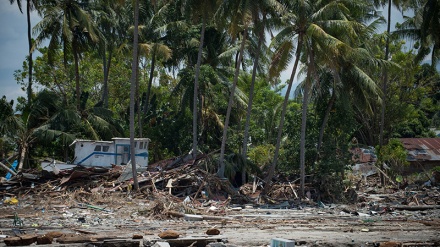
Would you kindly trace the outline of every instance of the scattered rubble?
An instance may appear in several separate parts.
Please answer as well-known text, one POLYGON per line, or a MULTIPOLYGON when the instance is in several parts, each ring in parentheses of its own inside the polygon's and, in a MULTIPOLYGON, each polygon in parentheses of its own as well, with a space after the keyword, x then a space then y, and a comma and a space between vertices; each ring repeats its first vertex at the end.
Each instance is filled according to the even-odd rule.
POLYGON ((439 246, 440 190, 433 184, 414 183, 406 185, 404 189, 394 185, 379 187, 379 174, 354 175, 346 189, 347 204, 338 204, 326 199, 311 183, 307 185, 307 198, 299 199, 297 181, 280 180, 273 185, 271 191, 265 199, 260 196, 261 187, 258 179, 235 190, 228 180, 220 179, 198 165, 198 160, 181 160, 166 161, 151 165, 137 177, 141 188, 137 193, 132 190, 131 180, 120 179, 124 176, 124 167, 100 168, 77 167, 71 170, 63 170, 56 174, 32 170, 19 173, 8 180, 2 180, 0 184, 0 246, 37 245, 61 244, 65 245, 86 244, 117 247, 126 246, 268 246, 273 238, 285 239, 301 246, 439 246))

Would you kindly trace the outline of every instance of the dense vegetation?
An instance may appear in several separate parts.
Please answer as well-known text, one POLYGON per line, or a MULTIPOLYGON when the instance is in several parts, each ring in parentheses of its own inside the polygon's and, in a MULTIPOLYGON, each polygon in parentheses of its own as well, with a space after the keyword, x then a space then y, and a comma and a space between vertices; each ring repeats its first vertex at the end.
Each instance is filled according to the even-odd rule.
POLYGON ((440 78, 436 67, 440 52, 440 0, 401 1, 353 0, 178 0, 139 1, 139 14, 134 16, 137 1, 92 0, 9 0, 20 11, 36 11, 43 19, 32 26, 28 17, 29 57, 15 74, 16 79, 27 92, 27 98, 20 98, 16 108, 5 96, 0 100, 0 153, 3 158, 18 152, 21 166, 36 167, 43 156, 69 161, 73 155, 69 146, 75 138, 107 140, 130 135, 130 124, 136 136, 150 138, 150 162, 189 153, 207 153, 212 161, 210 169, 221 177, 237 178, 247 173, 266 178, 267 185, 275 174, 300 177, 304 195, 305 174, 314 174, 316 180, 324 183, 342 174, 351 157, 349 150, 351 145, 384 147, 392 137, 434 137, 429 128, 440 128, 440 78), (390 33, 390 19, 385 20, 376 9, 392 5, 402 10, 409 10, 415 15, 398 24, 397 31, 390 33), (279 74, 293 65, 290 78, 284 82, 279 74), (387 26, 387 32, 377 33, 382 26, 387 26), (33 58, 36 49, 42 55, 33 58), (294 89, 294 81, 301 83, 294 89), (432 62, 424 63, 427 57, 432 62))

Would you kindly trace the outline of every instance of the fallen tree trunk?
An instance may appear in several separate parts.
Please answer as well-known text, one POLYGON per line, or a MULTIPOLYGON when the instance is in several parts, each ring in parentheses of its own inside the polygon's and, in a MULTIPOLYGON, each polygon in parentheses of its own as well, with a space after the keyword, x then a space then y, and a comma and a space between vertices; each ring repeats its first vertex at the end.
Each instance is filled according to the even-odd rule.
POLYGON ((7 170, 9 172, 13 175, 15 176, 18 174, 11 169, 1 162, 0 161, 0 166, 7 170))

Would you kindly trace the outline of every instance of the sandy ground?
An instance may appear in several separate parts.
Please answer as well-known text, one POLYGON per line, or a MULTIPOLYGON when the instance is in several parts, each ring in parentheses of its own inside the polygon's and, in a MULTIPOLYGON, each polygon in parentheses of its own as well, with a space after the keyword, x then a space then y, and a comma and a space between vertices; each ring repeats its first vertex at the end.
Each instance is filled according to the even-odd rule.
MULTIPOLYGON (((407 246, 440 246, 440 209, 434 209, 419 211, 394 211, 372 216, 361 214, 361 216, 343 212, 347 205, 333 205, 327 208, 321 208, 314 206, 306 206, 300 209, 274 209, 248 208, 237 211, 233 211, 228 208, 211 219, 200 221, 188 221, 179 217, 159 219, 155 216, 145 214, 150 202, 143 200, 120 201, 109 206, 100 205, 110 212, 89 208, 81 208, 75 205, 51 204, 34 198, 20 205, 0 205, 0 246, 5 246, 1 235, 12 235, 20 228, 22 232, 42 234, 52 231, 79 234, 80 231, 124 238, 130 238, 135 234, 143 235, 145 242, 157 240, 159 233, 165 230, 174 230, 180 232, 182 237, 193 237, 204 236, 207 229, 216 228, 220 230, 221 234, 218 238, 223 240, 227 246, 268 246, 272 238, 282 238, 296 240, 296 246, 374 246, 380 243, 391 241, 399 242, 407 246), (23 221, 24 226, 20 227, 13 226, 13 216, 15 211, 23 221)), ((206 215, 213 215, 205 211, 206 215)), ((60 244, 51 244, 57 246, 60 244)))

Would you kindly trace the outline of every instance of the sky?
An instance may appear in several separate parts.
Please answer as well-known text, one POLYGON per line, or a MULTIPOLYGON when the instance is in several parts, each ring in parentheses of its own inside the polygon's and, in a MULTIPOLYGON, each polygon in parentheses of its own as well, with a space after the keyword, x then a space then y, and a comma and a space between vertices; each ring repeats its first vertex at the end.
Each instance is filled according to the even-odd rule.
MULTIPOLYGON (((1 98, 4 94, 8 100, 15 99, 19 96, 26 96, 25 92, 21 90, 21 88, 14 79, 14 71, 22 68, 23 61, 25 60, 28 53, 27 30, 26 5, 26 1, 22 1, 23 14, 20 12, 16 2, 12 6, 8 0, 0 0, 0 79, 0 96, 1 98)), ((35 12, 31 17, 31 25, 35 25, 39 19, 35 12)))
MULTIPOLYGON (((22 69, 23 60, 24 61, 28 53, 27 32, 26 7, 26 1, 22 1, 23 14, 20 12, 16 2, 12 6, 8 0, 0 0, 0 82, 0 96, 1 98, 4 94, 8 100, 15 99, 20 96, 26 96, 26 94, 15 80, 13 75, 15 70, 22 69)), ((402 22, 403 19, 401 14, 395 9, 393 9, 393 13, 392 28, 394 28, 396 22, 402 22)), ((281 81, 284 82, 289 80, 293 64, 281 74, 281 81)), ((34 11, 31 15, 31 25, 34 26, 40 19, 34 11)), ((294 88, 298 85, 297 79, 295 77, 294 88)), ((383 13, 386 19, 387 14, 385 10, 383 13)), ((387 27, 384 25, 383 30, 387 27)))

